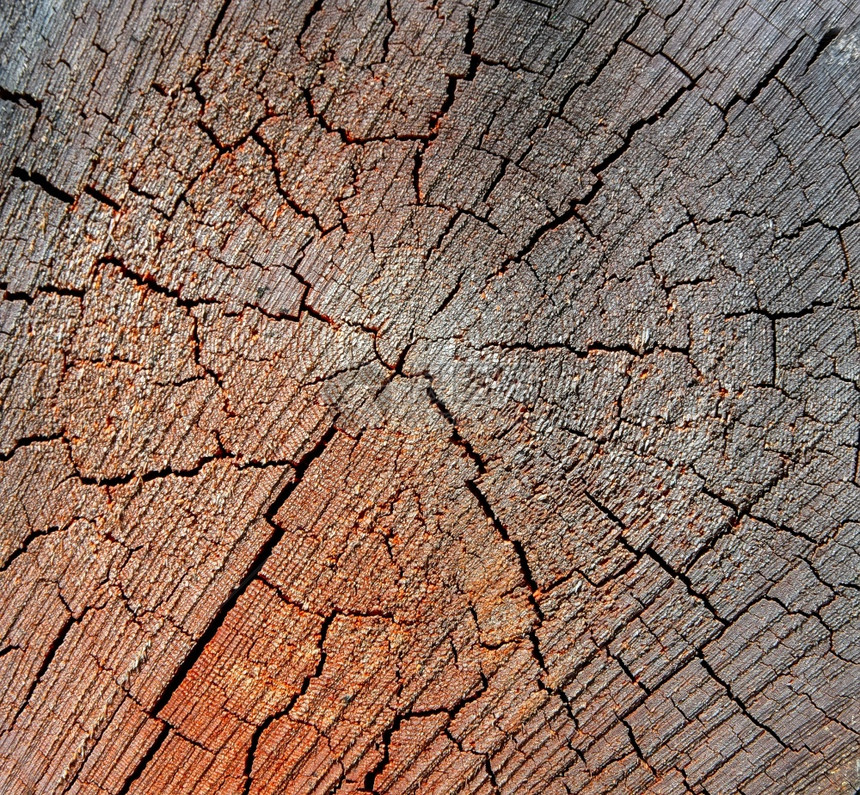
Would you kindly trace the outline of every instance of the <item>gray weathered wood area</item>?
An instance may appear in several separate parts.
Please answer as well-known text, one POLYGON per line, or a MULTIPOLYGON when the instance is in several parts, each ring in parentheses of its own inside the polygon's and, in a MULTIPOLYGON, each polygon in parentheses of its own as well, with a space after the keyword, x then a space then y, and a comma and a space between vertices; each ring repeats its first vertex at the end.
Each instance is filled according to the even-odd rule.
POLYGON ((2 795, 253 795, 346 793, 516 795, 854 793, 860 788, 860 10, 857 0, 192 0, 7 0, 0 5, 0 785, 2 795))

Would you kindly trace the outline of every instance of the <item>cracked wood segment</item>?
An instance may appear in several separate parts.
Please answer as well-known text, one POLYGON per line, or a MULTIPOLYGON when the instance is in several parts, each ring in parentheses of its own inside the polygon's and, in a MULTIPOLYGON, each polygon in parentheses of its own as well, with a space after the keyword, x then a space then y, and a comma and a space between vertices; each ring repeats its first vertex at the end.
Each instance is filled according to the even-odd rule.
POLYGON ((860 785, 860 430, 857 267, 860 252, 860 8, 840 0, 803 0, 791 7, 754 0, 409 0, 187 3, 33 0, 0 9, 0 492, 0 792, 53 795, 349 793, 654 793, 855 793, 860 785))

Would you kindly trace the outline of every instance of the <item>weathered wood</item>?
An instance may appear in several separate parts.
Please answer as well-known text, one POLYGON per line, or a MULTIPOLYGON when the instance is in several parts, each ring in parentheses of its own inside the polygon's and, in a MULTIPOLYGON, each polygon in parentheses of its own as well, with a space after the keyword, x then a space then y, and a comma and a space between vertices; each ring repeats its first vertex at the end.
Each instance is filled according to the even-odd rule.
POLYGON ((86 795, 324 793, 850 793, 860 788, 860 547, 858 293, 860 250, 860 7, 844 0, 546 0, 308 0, 283 2, 27 1, 0 8, 0 333, 0 606, 0 792, 86 795))

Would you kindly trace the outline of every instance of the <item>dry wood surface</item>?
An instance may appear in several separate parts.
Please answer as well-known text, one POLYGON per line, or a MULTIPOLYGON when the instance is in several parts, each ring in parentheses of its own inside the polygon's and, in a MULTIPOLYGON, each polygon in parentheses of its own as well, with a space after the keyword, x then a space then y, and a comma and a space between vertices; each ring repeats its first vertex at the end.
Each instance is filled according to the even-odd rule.
POLYGON ((8 0, 0 5, 0 794, 10 795, 209 795, 473 793, 479 795, 855 793, 860 785, 860 195, 860 2, 853 0, 177 0, 8 0))

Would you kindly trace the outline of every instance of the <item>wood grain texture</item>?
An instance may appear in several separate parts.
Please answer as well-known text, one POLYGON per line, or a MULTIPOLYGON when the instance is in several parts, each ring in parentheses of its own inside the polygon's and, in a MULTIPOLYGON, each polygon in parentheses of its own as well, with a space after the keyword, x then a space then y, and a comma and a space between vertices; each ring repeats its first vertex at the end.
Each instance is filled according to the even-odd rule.
POLYGON ((274 795, 278 793, 677 794, 856 793, 860 784, 860 356, 860 8, 854 0, 241 0, 20 0, 0 8, 0 512, 0 792, 12 795, 274 795))

